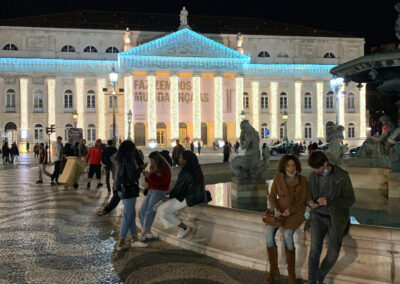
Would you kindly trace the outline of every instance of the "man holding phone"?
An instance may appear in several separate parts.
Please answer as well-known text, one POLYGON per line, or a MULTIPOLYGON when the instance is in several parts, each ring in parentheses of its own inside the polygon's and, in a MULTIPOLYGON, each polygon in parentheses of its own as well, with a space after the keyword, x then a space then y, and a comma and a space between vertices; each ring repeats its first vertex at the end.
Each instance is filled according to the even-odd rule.
POLYGON ((337 165, 330 164, 326 155, 321 151, 314 151, 309 155, 308 162, 313 171, 310 175, 308 181, 308 204, 311 209, 310 217, 307 223, 310 227, 311 231, 311 247, 309 257, 308 284, 322 283, 328 273, 334 265, 337 260, 342 244, 343 237, 348 233, 350 222, 350 207, 354 204, 355 200, 354 190, 348 173, 337 165), (327 254, 320 267, 320 258, 324 239, 326 234, 328 234, 329 241, 327 254))

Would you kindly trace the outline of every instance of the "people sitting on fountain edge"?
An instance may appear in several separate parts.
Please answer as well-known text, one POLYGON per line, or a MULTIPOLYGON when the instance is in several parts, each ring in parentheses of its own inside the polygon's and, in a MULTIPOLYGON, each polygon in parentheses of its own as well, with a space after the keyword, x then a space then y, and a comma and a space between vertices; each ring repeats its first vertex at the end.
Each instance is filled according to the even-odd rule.
POLYGON ((324 279, 334 265, 338 258, 342 243, 343 237, 348 233, 350 224, 350 207, 354 204, 355 200, 354 190, 348 173, 337 165, 330 164, 328 159, 324 152, 320 151, 313 151, 308 158, 308 163, 313 170, 308 179, 308 205, 311 209, 310 216, 305 227, 306 231, 310 226, 311 241, 309 257, 308 280, 308 284, 323 283, 324 279), (326 256, 320 266, 320 257, 324 241, 326 234, 328 234, 329 243, 326 256))
MULTIPOLYGON (((295 250, 293 238, 294 232, 305 220, 304 215, 307 203, 307 181, 305 177, 301 175, 301 164, 298 158, 293 155, 284 155, 280 160, 278 166, 278 173, 274 178, 270 194, 268 199, 270 207, 274 210, 275 217, 285 216, 286 220, 282 228, 282 233, 284 240, 286 260, 289 280, 288 281, 289 284, 296 284, 295 265, 295 250)), ((270 267, 269 272, 266 276, 264 283, 272 283, 280 278, 280 273, 278 267, 278 251, 275 240, 275 236, 279 228, 267 224, 266 232, 267 253, 270 267)))

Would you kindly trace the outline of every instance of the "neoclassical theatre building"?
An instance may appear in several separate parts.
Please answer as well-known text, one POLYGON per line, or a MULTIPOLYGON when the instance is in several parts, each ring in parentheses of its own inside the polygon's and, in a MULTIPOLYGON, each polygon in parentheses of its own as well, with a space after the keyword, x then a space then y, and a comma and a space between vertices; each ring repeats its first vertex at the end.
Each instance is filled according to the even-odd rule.
POLYGON ((116 136, 123 140, 131 136, 138 146, 145 146, 157 140, 159 147, 169 147, 174 139, 184 140, 187 136, 208 146, 221 139, 233 142, 239 137, 242 112, 260 134, 263 143, 282 139, 286 128, 288 139, 295 141, 313 141, 324 140, 327 122, 336 122, 336 115, 345 129, 345 144, 358 145, 366 138, 366 101, 365 86, 350 83, 339 88, 339 97, 333 93, 330 86, 330 68, 363 55, 364 42, 362 38, 259 20, 246 19, 239 21, 229 18, 221 20, 193 17, 193 25, 179 25, 179 17, 169 15, 168 21, 159 15, 144 15, 131 21, 128 15, 110 14, 95 15, 83 12, 0 21, 0 126, 3 139, 18 142, 22 151, 26 142, 32 143, 49 141, 44 128, 55 123, 56 133, 51 136, 52 141, 57 136, 65 137, 74 124, 83 129, 84 136, 91 144, 96 138, 107 139, 112 138, 112 98, 103 89, 110 89, 109 74, 114 67, 119 74, 116 103, 116 136), (132 111, 132 123, 128 121, 128 112, 132 111), (96 21, 105 22, 109 24, 95 25, 96 21), (213 32, 211 25, 221 28, 213 32), (75 122, 72 113, 79 114, 75 122), (125 30, 128 25, 132 30, 125 30))

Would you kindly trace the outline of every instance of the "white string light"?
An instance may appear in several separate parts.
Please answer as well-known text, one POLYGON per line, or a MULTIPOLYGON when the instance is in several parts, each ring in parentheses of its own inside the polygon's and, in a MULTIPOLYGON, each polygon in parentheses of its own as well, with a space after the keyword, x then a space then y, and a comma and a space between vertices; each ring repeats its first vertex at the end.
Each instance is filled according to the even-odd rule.
POLYGON ((215 98, 215 139, 218 140, 223 138, 223 132, 222 127, 223 121, 222 100, 222 78, 221 76, 217 76, 214 78, 215 98))
MULTIPOLYGON (((56 85, 55 79, 47 79, 48 97, 48 124, 49 128, 51 126, 49 125, 56 124, 55 103, 55 83, 56 85)), ((52 133, 49 140, 54 141, 56 136, 56 133, 52 133)))
POLYGON ((241 113, 243 110, 243 77, 237 77, 236 80, 236 138, 239 138, 240 136, 241 128, 240 130, 241 117, 241 113))
POLYGON ((156 138, 156 126, 157 122, 156 117, 156 77, 153 75, 149 75, 147 76, 148 88, 148 140, 155 140, 156 138))
POLYGON ((130 127, 131 129, 129 130, 128 115, 129 111, 133 109, 133 97, 132 88, 133 80, 132 76, 125 76, 124 79, 124 104, 125 124, 125 138, 128 139, 128 136, 129 132, 133 135, 133 123, 131 123, 130 127))
POLYGON ((317 95, 317 137, 320 138, 324 138, 323 115, 323 82, 318 82, 316 83, 317 95))
POLYGON ((171 107, 170 112, 171 110, 171 138, 173 141, 177 139, 179 139, 179 108, 178 87, 178 81, 179 79, 177 75, 172 75, 170 78, 170 82, 171 104, 170 102, 171 107))
POLYGON ((366 138, 366 84, 364 83, 363 82, 362 87, 360 90, 360 135, 359 133, 360 138, 366 138))
POLYGON ((253 126, 258 132, 259 130, 259 113, 260 115, 259 108, 259 83, 258 81, 254 81, 251 83, 252 91, 252 118, 253 126))
POLYGON ((201 107, 200 86, 200 77, 197 75, 192 77, 193 85, 193 140, 197 140, 201 139, 201 107))
POLYGON ((296 82, 295 83, 295 138, 298 139, 302 139, 302 129, 301 110, 301 91, 302 83, 298 81, 296 82))
POLYGON ((85 118, 84 109, 85 105, 84 94, 84 78, 76 78, 75 82, 76 86, 77 100, 77 105, 76 103, 78 116, 77 126, 78 128, 82 128, 83 132, 84 133, 85 133, 84 129, 85 123, 85 118))
POLYGON ((277 98, 278 86, 278 82, 272 82, 270 83, 271 97, 271 139, 275 139, 278 138, 277 133, 277 98))

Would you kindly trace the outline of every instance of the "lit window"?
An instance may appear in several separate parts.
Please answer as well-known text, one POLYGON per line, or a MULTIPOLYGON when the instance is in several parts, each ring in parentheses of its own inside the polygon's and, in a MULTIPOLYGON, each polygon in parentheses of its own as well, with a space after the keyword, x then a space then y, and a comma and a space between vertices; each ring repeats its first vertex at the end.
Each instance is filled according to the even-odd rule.
POLYGON ((312 108, 312 98, 310 93, 308 91, 306 94, 305 92, 304 101, 304 108, 307 110, 311 110, 312 108))
POLYGON ((71 112, 73 108, 73 95, 72 91, 68 90, 67 89, 64 93, 64 111, 71 112))
POLYGON ((353 123, 349 123, 348 128, 348 138, 354 138, 355 136, 355 127, 353 123))
POLYGON ((8 50, 17 51, 18 49, 16 45, 12 44, 6 44, 5 46, 4 44, 3 50, 8 50))
POLYGON ((243 95, 243 108, 244 110, 248 110, 249 108, 249 96, 247 92, 244 92, 243 95))
POLYGON ((73 46, 69 45, 66 45, 62 47, 61 52, 75 52, 75 48, 73 46))
POLYGON ((280 126, 280 138, 283 139, 284 138, 285 124, 286 123, 282 123, 280 126))
POLYGON ((333 108, 334 102, 334 93, 331 91, 329 91, 326 96, 326 107, 328 110, 332 110, 334 107, 333 108))
POLYGON ((263 123, 261 127, 261 134, 260 132, 261 139, 267 139, 268 137, 267 133, 268 129, 268 125, 265 123, 263 123))
POLYGON ((312 128, 310 123, 306 123, 305 126, 305 139, 311 139, 312 137, 312 128))
POLYGON ((261 108, 262 112, 264 109, 264 111, 268 109, 268 96, 266 92, 263 92, 261 95, 261 108))
POLYGON ((93 46, 88 46, 84 48, 83 52, 88 53, 97 53, 97 49, 93 46))
POLYGON ((43 140, 43 126, 41 124, 37 124, 35 125, 34 134, 34 139, 37 140, 43 140))
POLYGON ((280 57, 285 58, 289 57, 288 53, 286 52, 279 52, 277 55, 277 57, 280 57))
POLYGON ((34 112, 43 112, 43 92, 40 90, 36 90, 34 93, 34 112))
POLYGON ((287 108, 287 96, 285 92, 282 92, 280 95, 280 107, 281 111, 284 110, 288 109, 287 108))
POLYGON ((12 89, 8 89, 6 93, 6 112, 15 112, 15 91, 12 89))
POLYGON ((118 106, 118 98, 115 96, 109 96, 109 108, 112 109, 113 107, 113 100, 115 97, 115 107, 117 110, 118 106))
POLYGON ((324 57, 325 58, 336 58, 336 57, 333 53, 329 52, 325 54, 324 57))
POLYGON ((355 107, 355 97, 353 93, 349 93, 347 99, 347 108, 350 109, 354 109, 355 107))
POLYGON ((87 110, 90 111, 95 111, 96 107, 96 101, 95 92, 91 90, 87 92, 87 110))
POLYGON ((90 141, 95 141, 96 139, 96 128, 94 124, 89 124, 87 130, 87 140, 90 141))
POLYGON ((261 51, 258 55, 258 57, 265 58, 266 57, 270 57, 270 54, 266 51, 261 51))
POLYGON ((108 47, 106 50, 106 53, 119 53, 119 52, 118 48, 117 48, 113 46, 110 46, 112 47, 108 47))

